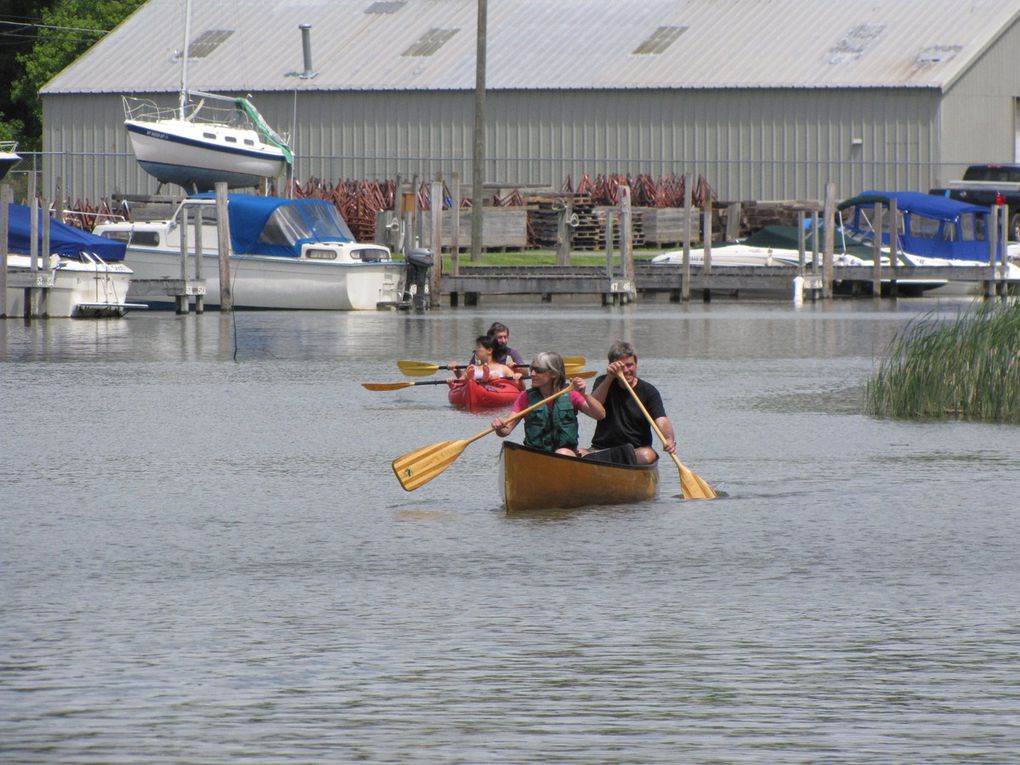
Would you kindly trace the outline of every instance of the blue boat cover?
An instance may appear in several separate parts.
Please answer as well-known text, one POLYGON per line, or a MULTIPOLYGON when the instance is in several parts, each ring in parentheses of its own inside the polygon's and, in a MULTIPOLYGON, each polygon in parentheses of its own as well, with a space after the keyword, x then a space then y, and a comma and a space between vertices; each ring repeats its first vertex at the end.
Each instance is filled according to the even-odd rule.
MULTIPOLYGON (((897 192, 867 191, 839 204, 839 210, 857 208, 846 225, 846 231, 869 242, 873 236, 872 221, 861 214, 861 210, 880 205, 888 209, 891 200, 895 200, 901 218, 900 231, 897 239, 900 250, 911 255, 981 262, 987 262, 989 255, 987 236, 989 208, 963 202, 946 197, 918 192, 897 192)), ((883 244, 889 245, 889 232, 887 226, 881 235, 883 244)), ((997 245, 1001 254, 1001 242, 997 245)))
MULTIPOLYGON (((230 193, 228 197, 228 213, 232 248, 235 253, 289 257, 300 257, 302 244, 320 242, 354 242, 355 237, 332 202, 316 199, 290 199, 230 193)), ((215 199, 214 193, 197 194, 194 198, 215 199)))
MULTIPOLYGON (((72 260, 82 260, 81 252, 94 254, 106 262, 122 261, 125 257, 126 243, 97 236, 60 222, 54 219, 50 221, 50 251, 72 260)), ((31 210, 28 206, 11 203, 9 207, 8 249, 11 253, 30 254, 31 240, 31 210)), ((43 222, 43 209, 37 209, 38 219, 38 252, 42 253, 43 222)))
POLYGON ((988 213, 988 208, 959 201, 948 197, 918 192, 888 192, 871 190, 862 193, 840 204, 838 208, 843 209, 863 204, 884 203, 888 205, 889 200, 895 199, 899 210, 908 209, 923 215, 946 220, 951 220, 966 212, 988 213))

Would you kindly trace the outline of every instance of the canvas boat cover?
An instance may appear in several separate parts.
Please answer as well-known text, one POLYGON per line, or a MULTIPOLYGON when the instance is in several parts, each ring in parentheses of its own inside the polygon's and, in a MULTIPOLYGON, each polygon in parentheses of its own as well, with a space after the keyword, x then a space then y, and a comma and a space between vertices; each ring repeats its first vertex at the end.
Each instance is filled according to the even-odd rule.
MULTIPOLYGON (((98 257, 107 262, 121 261, 125 258, 126 244, 108 238, 100 237, 60 222, 54 219, 50 221, 50 252, 69 259, 82 260, 82 253, 89 253, 98 257)), ((28 255, 31 251, 31 211, 28 206, 10 203, 9 211, 8 248, 10 252, 28 255)), ((43 225, 43 212, 41 208, 37 210, 38 218, 38 252, 42 253, 43 225)))
MULTIPOLYGON (((355 237, 332 202, 315 199, 290 199, 230 193, 228 197, 228 213, 232 248, 235 253, 287 257, 300 257, 302 245, 310 243, 355 242, 355 237)), ((194 198, 215 199, 215 193, 205 193, 194 198)))

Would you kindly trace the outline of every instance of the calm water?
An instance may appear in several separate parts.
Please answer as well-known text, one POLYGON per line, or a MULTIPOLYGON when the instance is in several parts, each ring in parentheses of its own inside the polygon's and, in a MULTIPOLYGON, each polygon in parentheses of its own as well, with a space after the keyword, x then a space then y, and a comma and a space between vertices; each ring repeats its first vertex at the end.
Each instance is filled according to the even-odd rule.
POLYGON ((886 422, 861 415, 863 386, 891 335, 934 302, 864 302, 802 307, 748 303, 604 307, 500 304, 423 315, 260 313, 179 317, 151 311, 112 321, 0 322, 0 759, 4 762, 145 763, 1012 763, 1020 761, 1020 515, 1018 429, 980 424, 886 422), (476 442, 436 481, 408 495, 389 472, 392 458, 434 441, 469 437, 488 427, 488 417, 451 411, 439 385, 376 394, 357 383, 402 380, 393 361, 464 359, 492 319, 505 321, 524 354, 549 348, 598 361, 613 338, 637 343, 643 376, 658 384, 681 437, 680 457, 728 498, 682 504, 673 464, 663 464, 661 497, 647 505, 505 517, 495 483, 499 440, 491 435, 476 442))

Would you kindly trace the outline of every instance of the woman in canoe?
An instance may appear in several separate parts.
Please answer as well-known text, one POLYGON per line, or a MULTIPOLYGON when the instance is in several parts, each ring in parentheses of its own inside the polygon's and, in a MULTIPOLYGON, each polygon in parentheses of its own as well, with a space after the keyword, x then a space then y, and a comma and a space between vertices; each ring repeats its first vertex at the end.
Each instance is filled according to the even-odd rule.
POLYGON ((447 382, 452 385, 462 378, 474 379, 479 382, 487 382, 491 380, 502 379, 514 380, 520 388, 521 373, 504 364, 495 361, 493 357, 495 351, 496 341, 490 336, 484 335, 476 338, 473 362, 477 360, 477 364, 473 363, 462 369, 454 364, 449 365, 455 376, 447 382))
MULTIPOLYGON (((582 378, 576 377, 572 380, 574 389, 525 416, 525 446, 569 456, 578 457, 578 411, 598 421, 605 417, 605 411, 601 403, 586 392, 586 381, 582 378)), ((512 412, 519 412, 567 387, 567 382, 564 363, 560 355, 554 352, 543 352, 536 355, 531 364, 532 387, 521 393, 512 408, 512 412)), ((508 424, 500 417, 492 421, 493 431, 502 438, 507 437, 521 420, 514 420, 508 424)))

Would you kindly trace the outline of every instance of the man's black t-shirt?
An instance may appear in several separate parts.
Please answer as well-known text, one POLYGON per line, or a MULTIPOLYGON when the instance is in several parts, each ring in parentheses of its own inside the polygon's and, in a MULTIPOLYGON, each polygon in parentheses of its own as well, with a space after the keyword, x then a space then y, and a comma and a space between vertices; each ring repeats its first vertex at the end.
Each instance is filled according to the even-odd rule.
MULTIPOLYGON (((618 379, 610 388, 605 403, 606 417, 597 423, 591 446, 596 450, 624 444, 630 444, 635 447, 652 446, 652 430, 647 420, 629 392, 622 388, 618 379)), ((660 393, 654 386, 639 378, 634 390, 653 419, 666 416, 660 393)), ((602 375, 596 379, 592 390, 596 390, 606 376, 602 375)))

